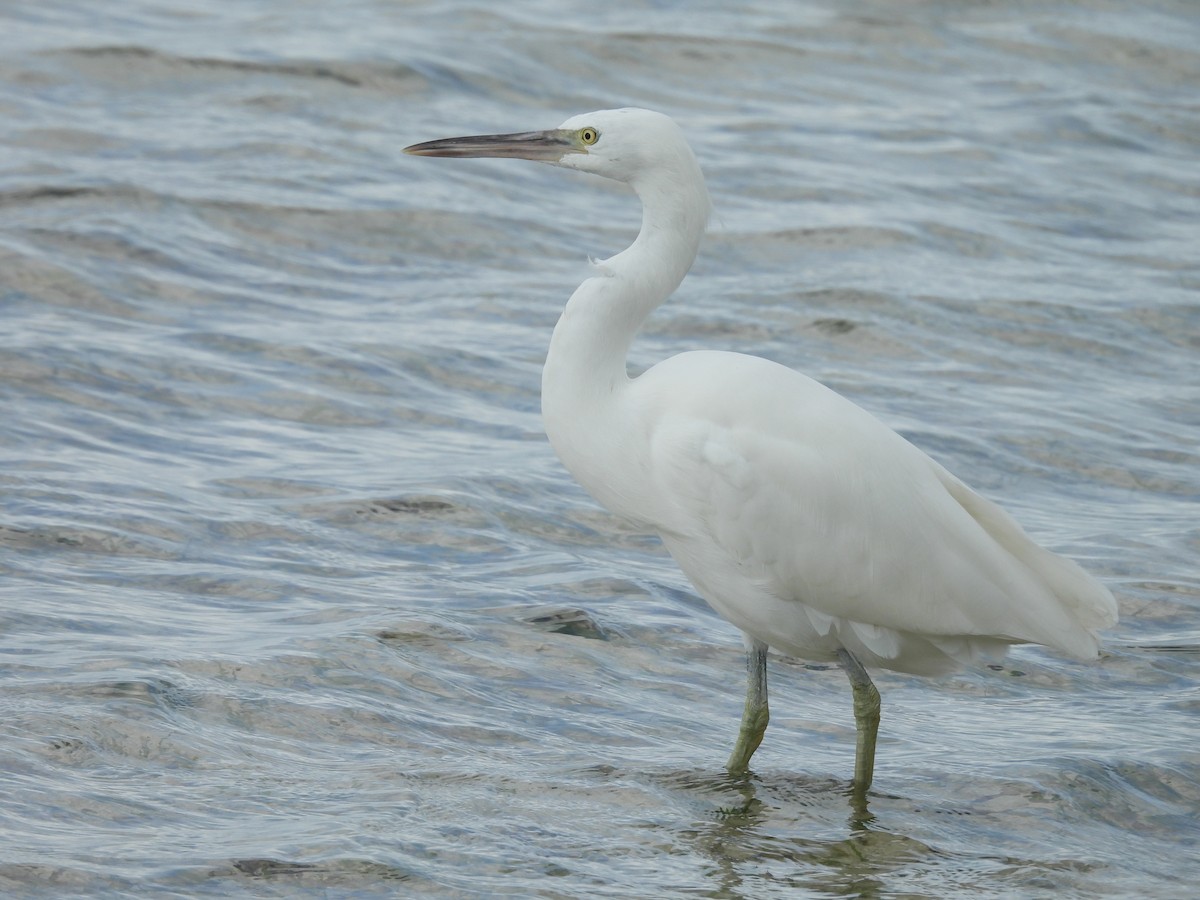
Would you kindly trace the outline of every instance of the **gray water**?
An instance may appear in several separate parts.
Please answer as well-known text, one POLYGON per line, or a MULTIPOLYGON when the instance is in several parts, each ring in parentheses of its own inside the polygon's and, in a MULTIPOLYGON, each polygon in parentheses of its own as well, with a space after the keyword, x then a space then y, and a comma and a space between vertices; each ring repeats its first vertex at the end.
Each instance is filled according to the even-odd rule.
POLYGON ((0 891, 7 896, 864 897, 1189 896, 1200 876, 1200 573, 1200 263, 1200 8, 1191 2, 923 3, 674 3, 84 2, 0 6, 0 762, 0 891), (599 511, 553 458, 538 420, 540 368, 551 327, 589 257, 619 251, 637 231, 637 202, 617 185, 523 162, 416 160, 402 146, 455 134, 547 128, 578 112, 621 105, 657 107, 680 121, 706 170, 717 211, 699 262, 635 345, 633 368, 693 347, 745 350, 800 368, 865 406, 1009 510, 1045 545, 1079 560, 1117 593, 1123 618, 1095 665, 1019 647, 1004 665, 932 680, 878 673, 885 713, 870 817, 855 816, 846 797, 854 740, 848 686, 840 670, 772 657, 773 721, 748 781, 722 773, 743 701, 741 640, 697 599, 654 539, 599 511))

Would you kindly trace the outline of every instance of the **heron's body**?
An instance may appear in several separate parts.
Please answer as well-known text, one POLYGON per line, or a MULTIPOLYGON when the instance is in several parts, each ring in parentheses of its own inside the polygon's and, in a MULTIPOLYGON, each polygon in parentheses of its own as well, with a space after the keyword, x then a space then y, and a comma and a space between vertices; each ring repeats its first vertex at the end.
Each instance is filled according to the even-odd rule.
POLYGON ((664 116, 642 110, 617 110, 576 117, 553 132, 437 141, 409 149, 419 154, 449 156, 524 156, 628 181, 643 201, 643 227, 632 247, 600 263, 571 297, 555 330, 543 375, 543 416, 549 440, 567 468, 601 504, 656 531, 705 601, 745 633, 751 654, 750 682, 742 732, 729 767, 744 769, 766 726, 765 647, 808 659, 840 661, 851 675, 860 734, 856 784, 864 792, 871 777, 879 700, 861 665, 921 674, 947 671, 981 656, 999 656, 1012 643, 1035 642, 1087 659, 1098 653, 1096 630, 1115 622, 1115 603, 1110 593, 1075 564, 1038 547, 1003 510, 971 491, 932 459, 862 409, 801 373, 757 357, 725 352, 689 352, 665 360, 632 380, 625 371, 628 348, 645 317, 677 287, 693 261, 708 216, 709 200, 699 168, 678 127, 664 116))
MULTIPOLYGON (((766 360, 734 353, 694 352, 670 358, 634 380, 618 380, 586 420, 547 415, 549 438, 569 470, 600 503, 655 530, 698 591, 721 615, 755 639, 801 659, 830 660, 844 646, 865 664, 925 675, 950 670, 980 655, 1000 656, 1010 643, 1035 641, 1080 657, 1094 656, 1097 646, 1086 602, 1094 583, 1076 564, 1041 549, 998 507, 969 490, 937 463, 863 410, 813 380, 766 360)), ((547 390, 547 413, 554 411, 555 391, 547 390)))

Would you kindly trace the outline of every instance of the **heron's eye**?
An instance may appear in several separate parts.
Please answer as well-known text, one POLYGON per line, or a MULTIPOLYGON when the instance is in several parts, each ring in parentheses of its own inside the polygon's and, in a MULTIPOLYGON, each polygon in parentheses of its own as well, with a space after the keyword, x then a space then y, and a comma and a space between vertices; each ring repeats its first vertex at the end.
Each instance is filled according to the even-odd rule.
POLYGON ((585 127, 579 131, 579 138, 584 145, 592 145, 596 143, 599 137, 599 133, 595 128, 589 127, 585 127))

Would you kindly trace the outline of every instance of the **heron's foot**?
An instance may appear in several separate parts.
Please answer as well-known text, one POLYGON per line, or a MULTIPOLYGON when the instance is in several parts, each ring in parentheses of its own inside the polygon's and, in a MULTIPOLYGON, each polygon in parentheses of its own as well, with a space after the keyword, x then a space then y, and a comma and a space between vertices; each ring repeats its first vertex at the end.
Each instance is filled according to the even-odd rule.
POLYGON ((762 742, 769 720, 766 674, 767 645, 748 638, 747 673, 747 687, 745 704, 737 742, 725 767, 732 774, 745 774, 749 769, 749 761, 762 742))
POLYGON ((854 777, 851 787, 853 796, 865 807, 866 795, 872 783, 881 706, 880 695, 863 666, 847 649, 838 650, 838 657, 851 682, 857 734, 854 777))
POLYGON ((726 765, 726 770, 732 774, 745 774, 749 769, 749 761, 762 742, 769 720, 769 711, 765 703, 753 710, 748 706, 744 712, 737 742, 726 765))

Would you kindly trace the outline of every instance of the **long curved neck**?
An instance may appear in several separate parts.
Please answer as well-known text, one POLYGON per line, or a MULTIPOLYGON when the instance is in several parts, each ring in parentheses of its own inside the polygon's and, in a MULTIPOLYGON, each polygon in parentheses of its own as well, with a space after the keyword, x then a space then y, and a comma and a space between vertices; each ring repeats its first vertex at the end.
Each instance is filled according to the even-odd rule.
POLYGON ((644 204, 641 231, 631 247, 612 257, 594 264, 596 270, 571 296, 554 330, 543 376, 543 415, 548 419, 559 410, 577 416, 590 397, 610 395, 615 386, 627 380, 626 359, 630 345, 647 316, 677 288, 693 262, 709 216, 710 200, 695 159, 688 159, 690 165, 632 184, 644 204))
POLYGON ((625 365, 629 347, 645 318, 675 290, 694 260, 709 212, 709 199, 698 167, 688 151, 686 164, 671 174, 663 173, 634 186, 643 202, 643 225, 637 238, 627 250, 594 265, 597 271, 580 285, 567 303, 553 334, 542 378, 542 413, 547 436, 563 464, 600 503, 616 513, 636 514, 639 489, 635 474, 644 468, 636 456, 641 445, 627 437, 638 428, 636 404, 624 402, 631 384, 625 365), (629 477, 613 479, 613 471, 629 473, 629 477))

